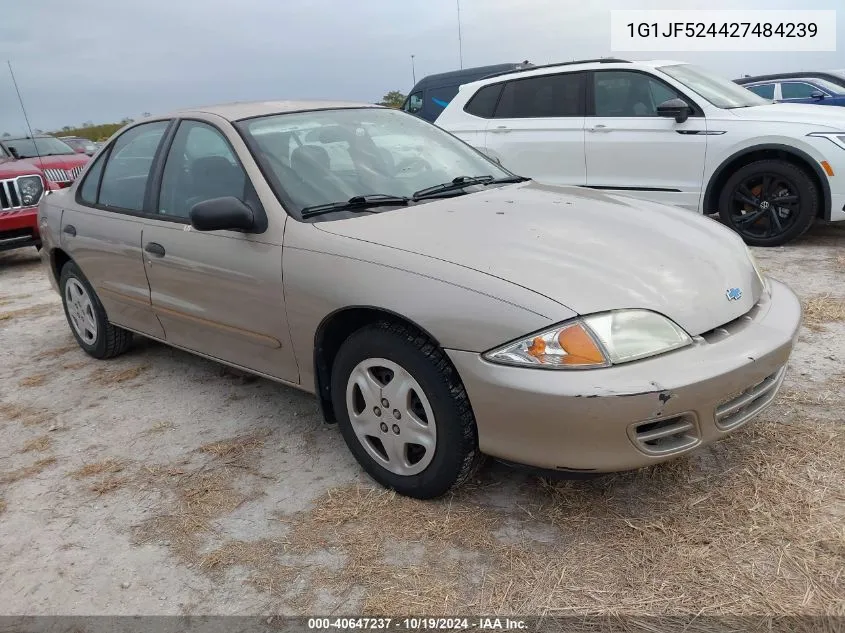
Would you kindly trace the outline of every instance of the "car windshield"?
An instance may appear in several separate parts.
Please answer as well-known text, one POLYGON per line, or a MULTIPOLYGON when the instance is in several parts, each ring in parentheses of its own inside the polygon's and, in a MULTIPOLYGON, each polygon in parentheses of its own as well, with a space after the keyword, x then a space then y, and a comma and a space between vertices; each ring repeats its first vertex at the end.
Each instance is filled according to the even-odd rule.
POLYGON ((237 124, 266 170, 272 173, 271 184, 283 200, 296 206, 295 214, 304 209, 365 196, 411 197, 417 192, 462 178, 487 177, 490 181, 514 176, 440 128, 398 110, 379 108, 348 108, 272 115, 242 121, 237 124))
POLYGON ((728 109, 765 105, 772 102, 759 96, 746 88, 720 76, 693 65, 687 64, 675 64, 657 67, 657 69, 685 86, 708 101, 716 107, 728 109))
POLYGON ((19 158, 31 158, 39 156, 74 154, 74 150, 68 145, 59 139, 51 137, 40 137, 33 140, 32 138, 22 139, 8 139, 1 141, 7 150, 15 149, 19 158))

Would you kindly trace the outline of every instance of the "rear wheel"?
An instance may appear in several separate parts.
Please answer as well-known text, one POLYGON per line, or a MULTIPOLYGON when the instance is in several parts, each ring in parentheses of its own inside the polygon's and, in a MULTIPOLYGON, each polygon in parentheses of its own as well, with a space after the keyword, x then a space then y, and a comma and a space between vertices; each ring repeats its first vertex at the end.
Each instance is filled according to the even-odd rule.
POLYGON ((132 336, 130 332, 109 323, 104 309, 92 287, 75 263, 69 261, 63 266, 60 276, 59 283, 65 314, 73 335, 82 349, 91 356, 100 359, 106 359, 119 355, 126 351, 131 343, 132 336))
POLYGON ((802 235, 810 228, 818 213, 819 197, 815 182, 804 170, 790 163, 780 160, 763 160, 746 165, 735 172, 726 182, 719 199, 719 213, 723 222, 738 233, 747 244, 754 246, 776 246, 784 244, 802 235))
POLYGON ((350 450, 369 475, 381 484, 404 495, 424 499, 442 495, 468 478, 480 462, 475 422, 467 395, 456 372, 440 349, 417 330, 399 324, 379 323, 354 332, 341 346, 332 368, 332 400, 342 434, 350 450))

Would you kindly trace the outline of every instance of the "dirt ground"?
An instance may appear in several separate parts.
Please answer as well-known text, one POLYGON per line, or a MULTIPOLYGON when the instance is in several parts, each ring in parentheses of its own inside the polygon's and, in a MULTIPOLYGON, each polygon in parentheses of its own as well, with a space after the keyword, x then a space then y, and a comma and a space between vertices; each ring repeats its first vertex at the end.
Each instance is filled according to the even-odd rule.
POLYGON ((790 284, 805 301, 806 319, 780 398, 764 415, 724 441, 669 464, 585 482, 545 482, 492 463, 453 497, 427 503, 403 499, 374 486, 354 462, 335 427, 323 425, 311 396, 142 339, 123 357, 102 363, 87 357, 74 343, 57 297, 41 271, 34 248, 0 255, 0 613, 5 614, 488 614, 824 614, 845 615, 845 226, 821 226, 789 247, 755 250, 767 273, 790 284))

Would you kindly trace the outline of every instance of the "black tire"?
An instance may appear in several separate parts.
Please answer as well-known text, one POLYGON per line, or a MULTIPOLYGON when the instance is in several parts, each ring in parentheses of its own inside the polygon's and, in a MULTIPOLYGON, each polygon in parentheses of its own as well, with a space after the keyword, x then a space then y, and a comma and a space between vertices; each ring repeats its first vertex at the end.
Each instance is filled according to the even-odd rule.
POLYGON ((125 352, 130 346, 132 339, 132 333, 109 323, 106 313, 94 289, 74 262, 69 261, 63 267, 60 274, 59 284, 65 315, 71 331, 80 347, 89 355, 98 359, 106 359, 115 357, 125 352), (82 338, 75 328, 69 309, 67 295, 67 286, 73 279, 84 287, 90 299, 91 309, 91 314, 97 326, 95 335, 92 341, 87 341, 82 338))
POLYGON ((815 181, 804 169, 783 160, 769 159, 754 162, 740 168, 727 180, 719 196, 719 214, 723 223, 738 233, 748 245, 765 247, 782 245, 803 235, 812 225, 818 214, 819 206, 819 193, 815 181))
POLYGON ((461 484, 475 472, 484 458, 478 448, 477 428, 468 397, 456 371, 440 348, 418 330, 401 324, 382 322, 357 330, 342 345, 332 366, 332 402, 341 432, 348 447, 367 473, 380 484, 403 495, 420 499, 431 499, 442 495, 461 484), (353 427, 346 401, 347 384, 353 371, 359 363, 375 358, 382 358, 396 363, 409 373, 422 389, 436 420, 436 443, 430 463, 419 474, 401 475, 390 471, 375 460, 363 446, 353 427))

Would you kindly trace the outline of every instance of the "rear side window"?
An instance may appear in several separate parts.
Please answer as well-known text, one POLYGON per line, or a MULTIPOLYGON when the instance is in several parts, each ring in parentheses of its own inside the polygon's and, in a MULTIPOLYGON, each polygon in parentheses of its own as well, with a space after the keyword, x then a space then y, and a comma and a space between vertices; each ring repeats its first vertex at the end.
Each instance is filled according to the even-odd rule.
POLYGON ((566 73, 568 74, 547 75, 516 80, 506 83, 495 113, 495 118, 529 118, 583 116, 583 87, 584 77, 583 73, 566 73))
POLYGON ((144 207, 144 200, 151 167, 159 145, 169 125, 169 121, 160 121, 140 125, 127 131, 115 141, 106 164, 100 187, 99 204, 132 211, 142 211, 144 207))
POLYGON ((95 205, 97 202, 97 193, 101 176, 106 158, 106 152, 102 153, 88 171, 79 189, 79 198, 81 202, 90 205, 95 205))
POLYGON ((775 91, 775 84, 764 84, 760 85, 750 86, 747 88, 752 92, 763 98, 773 100, 775 91))
POLYGON ((496 84, 483 87, 473 96, 467 104, 464 109, 467 113, 484 118, 492 118, 502 89, 502 84, 496 84))

